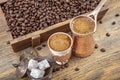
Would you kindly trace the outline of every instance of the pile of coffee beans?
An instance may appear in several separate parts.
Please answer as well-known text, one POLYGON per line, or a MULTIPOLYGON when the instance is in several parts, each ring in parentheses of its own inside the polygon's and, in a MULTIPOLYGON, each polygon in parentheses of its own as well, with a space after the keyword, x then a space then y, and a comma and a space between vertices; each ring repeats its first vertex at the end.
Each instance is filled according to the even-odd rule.
POLYGON ((7 0, 9 1, 2 5, 2 9, 5 14, 6 19, 10 28, 10 30, 12 34, 13 38, 18 38, 16 37, 22 36, 26 34, 31 33, 38 30, 43 29, 47 27, 55 24, 72 18, 81 14, 89 12, 95 9, 98 4, 101 1, 99 0, 7 0))

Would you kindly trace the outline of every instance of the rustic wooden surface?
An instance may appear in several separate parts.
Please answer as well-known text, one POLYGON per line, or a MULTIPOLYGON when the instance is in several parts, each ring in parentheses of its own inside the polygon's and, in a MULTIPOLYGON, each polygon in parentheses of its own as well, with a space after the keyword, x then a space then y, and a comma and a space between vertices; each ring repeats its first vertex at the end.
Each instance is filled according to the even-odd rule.
MULTIPOLYGON (((116 0, 116 2, 112 3, 113 4, 109 6, 111 7, 110 9, 107 13, 102 20, 102 24, 98 23, 98 27, 97 31, 94 36, 97 44, 99 45, 98 49, 96 49, 92 55, 86 58, 77 58, 72 56, 69 62, 69 67, 54 73, 53 72, 53 76, 52 80, 66 80, 64 79, 71 80, 120 80, 120 16, 119 17, 115 17, 115 16, 118 12, 120 14, 120 11, 119 0, 116 0), (106 33, 108 32, 112 35, 110 37, 106 37, 106 33), (105 48, 106 50, 106 52, 101 52, 100 50, 101 48, 105 48), (80 69, 81 70, 77 71, 74 70, 76 67, 80 69), (114 21, 117 23, 114 25, 112 25, 113 20, 114 21)), ((0 14, 0 80, 17 80, 15 74, 15 69, 11 64, 20 62, 19 61, 19 56, 24 53, 25 54, 36 53, 36 49, 40 55, 50 55, 45 53, 50 53, 47 47, 42 48, 42 50, 38 51, 37 49, 29 48, 17 53, 14 53, 10 45, 6 43, 13 38, 6 32, 6 26, 2 23, 2 19, 0 14)), ((37 47, 41 47, 44 43, 39 46, 37 47)), ((26 79, 20 79, 23 80, 28 80, 26 79)))

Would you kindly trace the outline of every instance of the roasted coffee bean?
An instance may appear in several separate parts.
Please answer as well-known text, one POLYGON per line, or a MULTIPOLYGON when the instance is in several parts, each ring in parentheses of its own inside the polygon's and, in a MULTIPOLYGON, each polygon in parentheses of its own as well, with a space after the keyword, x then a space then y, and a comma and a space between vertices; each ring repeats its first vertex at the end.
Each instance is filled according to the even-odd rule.
POLYGON ((60 71, 60 67, 58 67, 57 66, 56 71, 60 71))
POLYGON ((118 17, 119 15, 120 14, 116 14, 115 17, 118 17))
POLYGON ((105 52, 107 51, 103 48, 101 48, 100 50, 101 52, 105 52))
POLYGON ((117 23, 114 21, 113 20, 112 25, 115 25, 117 23))
POLYGON ((15 66, 15 68, 19 67, 19 64, 12 64, 14 68, 15 66))
POLYGON ((55 67, 52 72, 55 73, 53 72, 57 72, 56 71, 55 67))
POLYGON ((57 67, 53 69, 53 73, 54 72, 60 71, 60 67, 57 67))
POLYGON ((68 78, 64 78, 63 80, 70 80, 68 78))
POLYGON ((46 47, 46 44, 42 44, 42 47, 46 47))
POLYGON ((7 44, 10 44, 10 41, 7 41, 7 44))
POLYGON ((37 47, 37 50, 41 50, 42 48, 41 47, 37 47))
POLYGON ((98 47, 98 44, 95 44, 95 49, 99 48, 98 47))
POLYGON ((102 21, 100 19, 99 23, 102 24, 102 21))
POLYGON ((95 9, 98 4, 101 0, 69 0, 29 0, 31 1, 25 0, 8 0, 6 3, 2 4, 2 9, 5 14, 8 25, 12 34, 13 38, 17 38, 17 37, 25 35, 29 33, 31 33, 37 30, 44 29, 47 27, 48 27, 57 23, 62 22, 66 20, 70 19, 76 16, 83 14, 87 12, 89 12, 95 9), (22 29, 18 29, 18 27, 22 27, 22 29), (27 27, 31 27, 31 29, 27 29, 27 27))
POLYGON ((79 68, 75 68, 75 71, 79 71, 79 68))
POLYGON ((63 66, 66 68, 70 67, 69 66, 69 64, 67 63, 63 66))
POLYGON ((109 37, 110 35, 110 33, 106 33, 106 36, 109 37))

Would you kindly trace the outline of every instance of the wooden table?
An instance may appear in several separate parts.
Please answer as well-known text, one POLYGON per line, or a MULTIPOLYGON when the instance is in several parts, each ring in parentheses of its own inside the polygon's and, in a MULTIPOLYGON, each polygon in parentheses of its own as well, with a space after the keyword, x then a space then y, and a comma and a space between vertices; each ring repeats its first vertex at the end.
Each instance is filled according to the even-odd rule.
MULTIPOLYGON (((98 44, 98 49, 96 49, 92 55, 86 58, 77 58, 73 56, 71 58, 69 62, 69 67, 64 69, 61 69, 60 71, 53 73, 53 77, 52 80, 91 80, 120 80, 120 15, 119 17, 115 17, 116 13, 120 14, 120 5, 119 7, 120 1, 118 0, 113 0, 112 4, 110 4, 110 9, 106 14, 102 20, 102 24, 98 22, 98 26, 97 31, 94 36, 97 44, 98 44), (106 52, 101 52, 100 50, 101 48, 105 48, 106 50, 106 52), (110 37, 107 37, 106 34, 108 32, 110 33, 110 37), (80 69, 79 71, 75 71, 75 68, 79 68, 80 69), (115 20, 115 24, 114 25, 112 24, 115 20)), ((2 21, 4 20, 1 15, 0 17, 0 80, 17 80, 15 74, 15 68, 11 65, 14 63, 18 63, 19 61, 19 57, 21 54, 25 54, 36 53, 36 49, 35 49, 31 47, 22 51, 18 52, 19 53, 14 53, 11 47, 7 42, 13 38, 6 32, 6 26, 2 21)), ((37 51, 40 55, 47 55, 44 53, 49 53, 47 46, 41 49, 43 50, 37 51)), ((27 79, 23 79, 21 80, 25 80, 27 79)), ((45 44, 44 42, 43 44, 45 44)))

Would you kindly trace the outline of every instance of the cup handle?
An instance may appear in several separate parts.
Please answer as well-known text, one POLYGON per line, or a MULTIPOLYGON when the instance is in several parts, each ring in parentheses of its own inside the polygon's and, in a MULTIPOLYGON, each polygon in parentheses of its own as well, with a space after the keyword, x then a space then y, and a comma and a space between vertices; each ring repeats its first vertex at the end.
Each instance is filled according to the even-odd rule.
MULTIPOLYGON (((96 26, 97 24, 97 16, 99 12, 107 0, 101 0, 101 1, 94 11, 93 10, 90 14, 86 15, 89 17, 93 16, 93 19, 95 23, 96 26)), ((96 31, 96 27, 95 26, 94 33, 96 31)))

